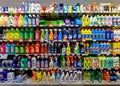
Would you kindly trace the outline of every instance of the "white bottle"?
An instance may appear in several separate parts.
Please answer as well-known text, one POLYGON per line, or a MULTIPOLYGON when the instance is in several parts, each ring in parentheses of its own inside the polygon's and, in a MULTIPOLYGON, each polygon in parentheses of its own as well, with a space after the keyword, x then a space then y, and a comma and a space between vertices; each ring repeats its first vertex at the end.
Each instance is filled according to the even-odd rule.
POLYGON ((31 60, 32 62, 32 68, 36 68, 36 58, 34 57, 33 56, 31 60))
POLYGON ((50 58, 49 67, 52 68, 53 68, 54 65, 53 58, 50 58))

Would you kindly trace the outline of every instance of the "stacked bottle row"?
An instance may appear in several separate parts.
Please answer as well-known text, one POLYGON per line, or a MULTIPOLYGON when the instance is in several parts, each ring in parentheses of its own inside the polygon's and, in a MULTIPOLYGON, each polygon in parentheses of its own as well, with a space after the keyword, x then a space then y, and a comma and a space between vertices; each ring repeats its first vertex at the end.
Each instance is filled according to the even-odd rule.
POLYGON ((118 82, 117 81, 119 82, 120 78, 120 71, 117 71, 113 69, 111 70, 105 69, 103 70, 85 70, 83 74, 83 79, 85 83, 89 83, 92 82, 92 83, 96 82, 96 80, 101 83, 104 82, 109 82, 107 83, 114 81, 118 82))
POLYGON ((84 61, 83 65, 84 63, 83 67, 86 68, 91 68, 95 69, 99 68, 103 69, 101 68, 106 68, 110 69, 113 68, 118 69, 120 64, 119 59, 119 57, 112 57, 108 56, 110 57, 103 56, 100 56, 96 57, 84 57, 83 63, 84 61))
POLYGON ((80 18, 71 19, 67 18, 63 19, 52 20, 48 20, 42 19, 40 21, 40 15, 31 14, 27 15, 28 14, 22 15, 23 14, 18 15, 14 15, 10 14, 12 15, 0 15, 0 26, 30 26, 28 25, 33 26, 37 26, 41 25, 46 26, 54 25, 52 26, 68 25, 77 25, 82 26, 80 25, 85 26, 120 26, 120 16, 118 15, 98 15, 92 16, 94 15, 88 16, 90 15, 84 15, 80 18))
POLYGON ((4 14, 0 15, 0 26, 25 26, 29 25, 34 26, 38 26, 40 22, 40 16, 38 15, 32 14, 34 15, 29 14, 29 15, 24 14, 26 15, 19 14, 21 15, 11 15, 13 14, 7 15, 2 15, 4 14))
POLYGON ((38 71, 32 70, 33 71, 29 70, 23 70, 25 71, 21 70, 23 71, 18 70, 14 71, 2 70, 0 71, 0 75, 4 77, 0 78, 0 82, 16 83, 28 83, 30 81, 33 83, 37 82, 38 84, 38 82, 43 83, 47 83, 45 84, 50 83, 65 83, 66 81, 66 83, 70 82, 68 83, 72 82, 72 83, 76 82, 80 82, 82 79, 82 71, 78 70, 64 70, 54 69, 56 70, 52 69, 48 69, 50 70, 36 70, 38 71))
POLYGON ((55 56, 49 55, 51 56, 46 55, 42 55, 40 56, 17 56, 16 58, 16 56, 11 59, 13 57, 8 57, 8 59, 5 59, 1 61, 1 63, 0 67, 3 68, 54 68, 52 69, 57 68, 76 68, 80 69, 82 66, 82 62, 80 56, 74 55, 63 55, 55 56))
POLYGON ((87 28, 81 28, 83 29, 77 28, 70 28, 54 29, 40 29, 40 31, 37 27, 37 29, 31 28, 27 29, 29 28, 23 28, 17 29, 19 28, 14 29, 16 28, 12 28, 10 29, 5 29, 2 31, 1 29, 1 33, 0 35, 1 35, 0 39, 9 40, 9 41, 11 40, 15 41, 24 40, 28 40, 32 39, 30 40, 43 41, 59 41, 76 40, 81 41, 79 40, 85 39, 87 41, 91 40, 95 41, 93 40, 100 41, 109 41, 107 40, 115 41, 113 40, 117 41, 119 40, 120 30, 116 29, 112 30, 108 28, 109 29, 101 28, 91 28, 93 29, 87 28), (61 30, 63 29, 64 31, 61 30))
POLYGON ((2 43, 0 46, 0 51, 1 49, 0 53, 3 54, 41 54, 39 53, 44 54, 49 54, 47 53, 54 54, 106 54, 108 55, 113 53, 111 52, 115 52, 116 54, 120 54, 120 46, 118 46, 120 43, 118 42, 111 43, 107 42, 94 42, 81 44, 80 42, 62 42, 64 43, 59 42, 53 43, 51 44, 35 42, 36 43, 11 43, 7 42, 9 43, 2 43))
POLYGON ((69 4, 70 5, 65 5, 62 3, 58 3, 54 2, 47 7, 45 6, 41 7, 40 3, 36 2, 23 2, 21 6, 18 7, 16 6, 17 7, 11 6, 12 7, 8 6, 10 7, 6 6, 1 6, 0 8, 0 12, 3 13, 41 13, 39 12, 43 13, 47 13, 58 12, 62 13, 60 12, 64 13, 62 12, 67 13, 73 13, 71 12, 76 13, 91 12, 106 13, 111 12, 109 13, 114 12, 118 12, 120 11, 119 7, 120 7, 119 5, 114 5, 111 3, 101 3, 97 5, 96 2, 94 2, 88 5, 85 5, 78 3, 77 4, 73 6, 69 4))

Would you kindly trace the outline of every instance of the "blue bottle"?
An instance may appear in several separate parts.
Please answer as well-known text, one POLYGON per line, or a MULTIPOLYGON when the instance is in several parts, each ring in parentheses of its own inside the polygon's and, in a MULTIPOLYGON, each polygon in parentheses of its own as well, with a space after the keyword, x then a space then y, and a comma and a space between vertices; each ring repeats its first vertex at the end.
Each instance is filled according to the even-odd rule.
POLYGON ((68 39, 71 40, 72 40, 73 36, 72 38, 72 33, 71 28, 68 28, 68 39))
POLYGON ((78 31, 77 38, 80 39, 81 39, 80 28, 77 28, 77 33, 78 31))
POLYGON ((53 54, 55 53, 55 49, 53 44, 51 44, 49 48, 49 52, 53 54))
POLYGON ((15 54, 15 46, 17 45, 13 44, 10 44, 11 49, 10 47, 11 51, 10 49, 11 53, 11 54, 15 54))
POLYGON ((58 32, 58 41, 62 41, 63 37, 61 29, 59 29, 58 32))
POLYGON ((49 62, 47 61, 49 61, 47 56, 45 56, 44 59, 44 67, 47 68, 48 68, 49 62))
POLYGON ((63 39, 67 39, 66 40, 68 39, 68 35, 66 29, 68 28, 63 28, 63 32, 64 30, 63 35, 63 39))
POLYGON ((11 54, 11 44, 6 44, 6 54, 11 54))
POLYGON ((27 26, 28 24, 28 17, 25 13, 24 18, 24 25, 27 26))
POLYGON ((56 55, 54 58, 54 67, 57 68, 58 68, 58 63, 59 65, 58 61, 58 57, 56 55))
POLYGON ((73 39, 76 40, 77 40, 78 36, 77 38, 78 35, 76 31, 76 28, 74 28, 73 33, 73 39))
POLYGON ((110 40, 114 40, 114 33, 111 29, 110 32, 110 40))
POLYGON ((35 26, 36 24, 36 17, 33 13, 32 18, 32 25, 35 26))

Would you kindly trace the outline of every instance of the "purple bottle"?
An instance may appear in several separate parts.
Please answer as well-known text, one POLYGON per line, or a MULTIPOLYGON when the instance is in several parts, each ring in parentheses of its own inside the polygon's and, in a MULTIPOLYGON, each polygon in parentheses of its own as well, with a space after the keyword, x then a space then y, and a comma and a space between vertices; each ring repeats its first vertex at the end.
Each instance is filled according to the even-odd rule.
POLYGON ((57 29, 54 29, 54 40, 57 40, 58 36, 57 29))
POLYGON ((6 48, 4 43, 2 43, 1 47, 0 45, 1 49, 1 54, 5 54, 6 52, 6 48))

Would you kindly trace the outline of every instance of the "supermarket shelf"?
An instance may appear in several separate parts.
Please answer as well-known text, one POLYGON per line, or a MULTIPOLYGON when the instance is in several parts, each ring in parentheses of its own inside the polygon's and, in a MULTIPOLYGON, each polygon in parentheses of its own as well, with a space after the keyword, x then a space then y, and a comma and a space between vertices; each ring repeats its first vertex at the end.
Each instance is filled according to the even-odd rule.
POLYGON ((47 28, 57 28, 55 29, 59 28, 57 29, 62 28, 67 27, 65 28, 69 27, 73 28, 71 27, 75 27, 78 28, 76 27, 87 28, 119 28, 120 26, 88 26, 74 25, 56 25, 58 26, 54 25, 27 25, 19 26, 21 25, 17 26, 11 25, 8 26, 0 25, 0 27, 5 28, 21 28, 34 27, 40 27, 40 29, 47 28))
POLYGON ((96 69, 102 70, 106 69, 111 70, 112 69, 119 70, 120 68, 117 69, 113 68, 82 68, 82 70, 92 70, 90 69, 94 70, 98 70, 96 69))
POLYGON ((20 55, 27 55, 25 56, 29 55, 33 55, 35 56, 42 55, 54 55, 52 56, 59 55, 81 55, 79 54, 73 54, 75 53, 68 54, 56 53, 51 53, 43 54, 39 53, 41 54, 0 54, 1 55, 13 55, 17 56, 20 55))
POLYGON ((23 12, 19 13, 20 12, 14 13, 16 12, 9 12, 11 13, 7 12, 2 13, 4 12, 0 12, 0 14, 54 14, 56 13, 61 14, 59 13, 68 14, 75 14, 73 13, 80 14, 89 14, 87 13, 96 14, 115 14, 120 13, 120 12, 102 12, 94 11, 96 12, 90 11, 83 12, 77 11, 68 12, 66 11, 59 11, 47 12, 48 11, 44 12, 40 11, 42 12, 36 13, 37 12, 33 13, 28 12, 28 13, 23 12))
POLYGON ((0 68, 1 69, 5 70, 3 69, 11 70, 47 70, 52 69, 57 70, 55 69, 64 70, 70 70, 81 69, 82 71, 82 68, 66 68, 68 67, 63 68, 57 67, 59 68, 55 67, 57 68, 0 68))

